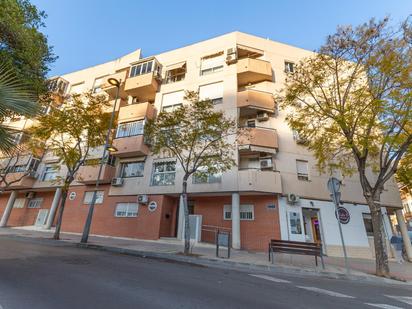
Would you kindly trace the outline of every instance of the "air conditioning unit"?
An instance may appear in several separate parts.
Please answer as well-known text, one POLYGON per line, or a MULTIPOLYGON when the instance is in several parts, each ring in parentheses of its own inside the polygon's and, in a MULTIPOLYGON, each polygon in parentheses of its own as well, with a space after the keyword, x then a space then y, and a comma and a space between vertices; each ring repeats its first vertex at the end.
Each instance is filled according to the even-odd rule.
POLYGON ((137 200, 138 203, 141 204, 147 204, 149 200, 148 195, 138 195, 137 200))
POLYGON ((228 64, 232 64, 237 62, 237 52, 236 48, 230 48, 227 50, 226 63, 228 64))
POLYGON ((287 196, 287 202, 290 204, 294 204, 298 203, 300 199, 297 195, 293 193, 289 193, 287 196))
POLYGON ((124 179, 122 178, 117 177, 119 178, 113 178, 111 182, 111 184, 112 186, 119 187, 123 185, 124 181, 124 179))
POLYGON ((260 168, 262 169, 271 168, 273 167, 272 158, 261 158, 260 161, 260 168))
POLYGON ((256 117, 258 121, 265 121, 269 119, 269 116, 267 112, 259 112, 258 114, 257 112, 257 117, 256 117))
POLYGON ((31 199, 35 197, 35 192, 27 192, 25 195, 25 196, 27 199, 31 199))

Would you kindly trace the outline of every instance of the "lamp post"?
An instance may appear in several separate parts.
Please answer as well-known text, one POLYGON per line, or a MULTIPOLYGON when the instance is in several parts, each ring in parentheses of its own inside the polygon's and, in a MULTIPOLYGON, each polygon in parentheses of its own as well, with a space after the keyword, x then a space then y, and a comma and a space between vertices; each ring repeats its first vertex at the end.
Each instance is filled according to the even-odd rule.
POLYGON ((110 140, 110 137, 114 120, 116 109, 116 107, 119 95, 121 81, 114 78, 109 78, 107 82, 117 88, 116 93, 115 101, 113 107, 109 124, 108 131, 107 131, 105 144, 103 150, 103 154, 100 161, 98 174, 95 187, 90 205, 89 206, 89 211, 86 220, 81 240, 81 243, 87 243, 90 231, 91 224, 96 200, 97 196, 97 192, 99 188, 101 175, 106 158, 106 153, 116 151, 116 148, 109 144, 110 140))

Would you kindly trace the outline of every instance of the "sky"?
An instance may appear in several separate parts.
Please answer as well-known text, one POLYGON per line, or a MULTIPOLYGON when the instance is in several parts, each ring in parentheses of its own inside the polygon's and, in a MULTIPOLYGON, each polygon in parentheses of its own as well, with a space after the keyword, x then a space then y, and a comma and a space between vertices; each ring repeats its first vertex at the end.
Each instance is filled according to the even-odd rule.
POLYGON ((333 34, 338 25, 357 25, 367 21, 372 17, 379 18, 389 15, 395 25, 405 19, 412 11, 412 0, 252 0, 214 0, 200 1, 172 0, 168 1, 124 0, 32 0, 31 2, 48 15, 42 32, 48 36, 49 44, 53 46, 55 54, 59 57, 51 67, 49 76, 60 75, 115 59, 141 47, 144 57, 174 49, 233 31, 240 31, 314 51, 321 45, 328 34, 333 34))

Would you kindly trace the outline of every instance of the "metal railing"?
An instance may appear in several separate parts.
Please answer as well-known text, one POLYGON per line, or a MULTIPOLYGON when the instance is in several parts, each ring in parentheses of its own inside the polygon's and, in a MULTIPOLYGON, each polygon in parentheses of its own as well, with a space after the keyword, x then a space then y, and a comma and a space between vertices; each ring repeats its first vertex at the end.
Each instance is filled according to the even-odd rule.
POLYGON ((202 225, 201 234, 201 242, 203 242, 212 244, 216 244, 217 233, 220 231, 222 231, 227 232, 231 234, 231 228, 224 227, 220 226, 206 225, 202 225))

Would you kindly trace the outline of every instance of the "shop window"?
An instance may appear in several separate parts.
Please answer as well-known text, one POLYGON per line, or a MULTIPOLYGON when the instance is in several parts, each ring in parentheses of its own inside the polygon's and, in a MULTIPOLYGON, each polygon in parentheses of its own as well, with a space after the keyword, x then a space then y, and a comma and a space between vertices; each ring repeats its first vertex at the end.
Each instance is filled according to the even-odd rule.
POLYGON ((373 236, 373 227, 371 214, 365 213, 362 214, 362 215, 365 228, 367 235, 368 236, 373 236))
POLYGON ((290 230, 291 234, 302 234, 302 229, 301 222, 300 213, 296 212, 289 212, 289 214, 290 230))

